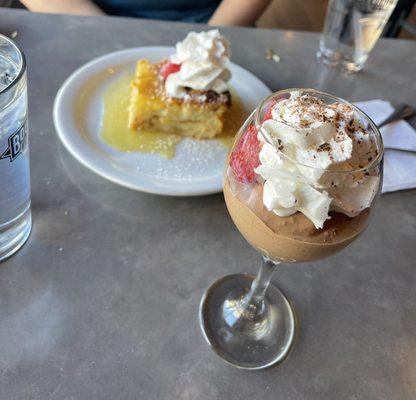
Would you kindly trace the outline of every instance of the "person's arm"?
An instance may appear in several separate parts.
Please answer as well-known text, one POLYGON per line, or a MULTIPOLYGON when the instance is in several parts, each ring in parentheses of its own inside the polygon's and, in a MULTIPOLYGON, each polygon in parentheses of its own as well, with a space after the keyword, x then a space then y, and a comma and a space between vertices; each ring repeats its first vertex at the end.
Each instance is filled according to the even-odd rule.
POLYGON ((28 9, 35 12, 52 13, 68 14, 83 15, 102 15, 105 13, 90 0, 24 0, 20 0, 28 9))
POLYGON ((255 21, 258 19, 270 2, 270 0, 223 0, 209 20, 209 25, 238 26, 253 26, 255 21))

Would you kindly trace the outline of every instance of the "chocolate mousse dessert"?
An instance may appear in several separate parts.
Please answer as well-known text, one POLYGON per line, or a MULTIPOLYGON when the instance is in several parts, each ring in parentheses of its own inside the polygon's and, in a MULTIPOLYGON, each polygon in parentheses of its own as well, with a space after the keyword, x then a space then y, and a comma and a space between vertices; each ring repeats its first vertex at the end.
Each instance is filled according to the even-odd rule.
POLYGON ((224 196, 232 219, 242 234, 259 252, 275 261, 293 262, 312 261, 326 257, 344 248, 356 238, 367 226, 373 200, 380 188, 380 171, 381 143, 368 133, 352 104, 338 102, 328 103, 309 91, 293 91, 288 98, 272 99, 257 111, 256 121, 247 126, 238 138, 228 160, 228 168, 224 183, 224 196))

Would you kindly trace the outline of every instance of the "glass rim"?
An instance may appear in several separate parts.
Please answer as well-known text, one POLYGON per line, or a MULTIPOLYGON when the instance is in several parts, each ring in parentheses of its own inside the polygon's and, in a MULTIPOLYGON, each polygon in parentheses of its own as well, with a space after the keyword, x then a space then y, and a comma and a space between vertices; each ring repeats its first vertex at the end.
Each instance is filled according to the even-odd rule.
MULTIPOLYGON (((273 93, 263 99, 254 111, 254 121, 257 132, 260 132, 261 125, 260 118, 260 113, 266 103, 278 95, 289 94, 296 91, 312 93, 322 95, 343 103, 353 108, 353 110, 366 119, 374 133, 376 138, 378 154, 369 164, 360 168, 344 170, 329 169, 321 168, 306 164, 293 159, 289 156, 276 148, 276 151, 283 155, 287 159, 296 165, 299 165, 303 167, 322 172, 331 173, 350 173, 365 172, 373 168, 377 167, 377 165, 381 163, 384 155, 384 146, 381 134, 377 126, 371 118, 362 110, 350 102, 342 98, 319 90, 308 88, 287 88, 289 89, 280 90, 273 93)), ((267 142, 267 138, 265 138, 266 142, 276 147, 274 144, 267 142)))
POLYGON ((12 88, 20 81, 26 70, 26 59, 23 51, 17 43, 7 36, 2 34, 0 34, 0 38, 3 39, 11 45, 21 57, 21 63, 19 71, 15 78, 4 88, 0 91, 0 96, 7 92, 8 90, 12 88))

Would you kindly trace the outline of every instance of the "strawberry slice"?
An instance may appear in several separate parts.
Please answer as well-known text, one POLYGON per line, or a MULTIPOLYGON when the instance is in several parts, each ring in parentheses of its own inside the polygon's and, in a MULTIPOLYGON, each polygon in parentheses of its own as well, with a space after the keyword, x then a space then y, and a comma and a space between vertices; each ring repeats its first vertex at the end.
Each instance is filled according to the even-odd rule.
POLYGON ((164 80, 168 79, 167 78, 170 74, 178 72, 180 70, 181 66, 182 65, 170 62, 168 62, 161 68, 160 73, 160 74, 163 79, 164 80))
POLYGON ((230 166, 232 169, 237 180, 242 183, 255 183, 256 177, 254 170, 260 163, 259 158, 259 152, 261 148, 261 144, 257 138, 257 129, 251 124, 241 137, 239 141, 236 145, 230 156, 230 166))
POLYGON ((272 118, 272 109, 277 103, 277 101, 273 100, 271 100, 267 105, 265 109, 265 111, 263 116, 262 123, 267 120, 272 118))

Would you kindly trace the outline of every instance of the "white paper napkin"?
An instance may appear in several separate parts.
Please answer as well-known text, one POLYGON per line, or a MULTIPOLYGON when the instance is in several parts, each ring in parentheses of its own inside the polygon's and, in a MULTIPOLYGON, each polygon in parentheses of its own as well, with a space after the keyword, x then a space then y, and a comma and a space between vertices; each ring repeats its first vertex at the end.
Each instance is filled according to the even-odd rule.
MULTIPOLYGON (((385 148, 383 189, 383 193, 400 190, 414 188, 416 187, 416 131, 407 122, 402 120, 388 125, 381 129, 385 148), (406 152, 397 150, 408 150, 406 152)), ((378 100, 354 103, 372 118, 375 123, 380 123, 392 113, 394 109, 388 101, 378 100)))

